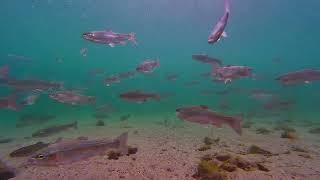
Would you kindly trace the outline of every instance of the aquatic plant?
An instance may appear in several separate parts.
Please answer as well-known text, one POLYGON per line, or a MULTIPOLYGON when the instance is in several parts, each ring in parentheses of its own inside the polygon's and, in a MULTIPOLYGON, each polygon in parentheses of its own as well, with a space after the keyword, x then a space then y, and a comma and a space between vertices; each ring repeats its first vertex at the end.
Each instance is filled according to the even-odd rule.
POLYGON ((225 174, 221 169, 218 164, 212 161, 201 160, 199 164, 198 165, 196 174, 193 177, 197 179, 204 180, 213 180, 211 179, 218 180, 222 180, 226 179, 226 175, 225 174))

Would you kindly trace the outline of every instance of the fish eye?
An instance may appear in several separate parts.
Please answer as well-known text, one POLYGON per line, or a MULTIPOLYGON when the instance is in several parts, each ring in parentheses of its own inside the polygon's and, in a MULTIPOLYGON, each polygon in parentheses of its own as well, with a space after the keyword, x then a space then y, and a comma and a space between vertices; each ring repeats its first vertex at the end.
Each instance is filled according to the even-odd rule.
POLYGON ((43 159, 44 157, 44 155, 40 154, 36 156, 36 159, 43 159))

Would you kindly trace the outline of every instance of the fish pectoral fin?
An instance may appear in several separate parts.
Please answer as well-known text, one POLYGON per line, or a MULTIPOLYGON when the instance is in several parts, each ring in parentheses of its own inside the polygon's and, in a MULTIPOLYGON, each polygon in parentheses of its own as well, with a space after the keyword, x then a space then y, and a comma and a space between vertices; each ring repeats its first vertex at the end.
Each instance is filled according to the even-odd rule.
POLYGON ((111 47, 115 47, 115 44, 111 43, 107 44, 111 47))
POLYGON ((224 82, 225 84, 233 82, 232 81, 232 79, 228 78, 224 80, 224 82))
POLYGON ((224 31, 221 36, 225 38, 229 37, 228 36, 226 32, 224 31))

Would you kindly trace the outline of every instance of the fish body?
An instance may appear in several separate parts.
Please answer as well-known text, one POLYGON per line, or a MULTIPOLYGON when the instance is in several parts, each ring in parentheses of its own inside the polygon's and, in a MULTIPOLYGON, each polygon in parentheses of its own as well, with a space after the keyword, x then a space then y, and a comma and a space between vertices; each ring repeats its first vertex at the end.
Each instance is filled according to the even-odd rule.
POLYGON ((40 150, 49 146, 49 144, 41 142, 37 142, 37 143, 31 145, 25 146, 16 150, 15 150, 8 155, 11 157, 26 157, 31 155, 40 150))
POLYGON ((320 80, 320 70, 312 69, 305 69, 303 70, 292 72, 279 76, 279 77, 275 79, 279 81, 284 85, 293 85, 302 84, 306 83, 307 84, 313 81, 315 81, 320 80))
POLYGON ((41 129, 37 131, 32 134, 32 137, 37 138, 43 137, 47 137, 51 135, 59 133, 63 131, 65 131, 69 129, 73 128, 77 129, 77 122, 74 122, 70 124, 58 125, 52 126, 47 128, 41 129))
POLYGON ((52 120, 56 118, 55 116, 46 114, 26 114, 28 115, 23 115, 20 119, 16 125, 17 128, 28 127, 26 126, 37 125, 42 124, 52 120))
POLYGON ((213 67, 213 70, 211 75, 217 80, 220 81, 224 81, 224 83, 232 82, 232 80, 241 78, 248 77, 252 76, 252 70, 250 67, 242 66, 237 66, 229 65, 231 66, 217 67, 213 67))
POLYGON ((120 94, 120 98, 126 100, 126 101, 142 103, 152 99, 159 100, 161 96, 155 93, 150 93, 144 92, 137 90, 134 91, 130 91, 120 94))
POLYGON ((95 103, 96 99, 95 97, 91 96, 85 96, 77 93, 73 91, 59 91, 61 92, 56 92, 49 95, 50 98, 56 101, 64 104, 75 105, 84 104, 95 103))
POLYGON ((141 64, 140 63, 136 69, 136 71, 143 73, 151 73, 155 70, 154 69, 160 66, 160 61, 158 60, 147 60, 143 61, 141 64))
POLYGON ((196 55, 192 55, 192 59, 193 59, 199 62, 209 64, 220 66, 221 66, 222 63, 221 60, 217 59, 218 58, 209 57, 208 55, 204 54, 194 54, 196 55))
POLYGON ((230 9, 229 0, 225 0, 225 5, 224 14, 220 19, 216 25, 214 27, 211 33, 208 38, 208 42, 209 44, 213 44, 217 42, 222 38, 220 37, 227 37, 226 33, 225 32, 225 28, 226 28, 230 13, 230 9))
POLYGON ((79 139, 67 141, 64 141, 49 145, 48 147, 33 155, 29 158, 27 164, 31 165, 46 166, 54 166, 64 164, 68 164, 89 158, 94 156, 106 154, 107 151, 111 149, 115 149, 119 151, 123 155, 128 153, 127 138, 128 140, 128 133, 122 133, 118 138, 112 139, 83 140, 79 139))
POLYGON ((228 124, 234 131, 240 135, 242 134, 241 124, 242 122, 242 117, 238 116, 228 116, 221 113, 218 113, 211 110, 206 106, 202 105, 198 106, 186 107, 184 107, 176 109, 177 116, 179 119, 191 122, 202 124, 210 124, 219 127, 223 124, 228 124))
POLYGON ((96 43, 105 44, 109 45, 111 47, 115 47, 115 45, 120 44, 126 44, 127 41, 131 41, 132 43, 136 45, 137 44, 135 35, 134 33, 130 33, 126 34, 116 33, 110 30, 106 30, 108 31, 97 31, 87 32, 83 33, 82 37, 85 39, 96 43))
POLYGON ((44 91, 49 90, 62 88, 62 84, 60 83, 43 81, 41 80, 24 80, 6 79, 2 79, 1 81, 0 79, 0 84, 2 84, 12 88, 18 91, 44 91))
POLYGON ((9 96, 4 98, 0 98, 0 109, 8 109, 18 111, 20 108, 18 104, 16 102, 16 94, 13 94, 9 96))

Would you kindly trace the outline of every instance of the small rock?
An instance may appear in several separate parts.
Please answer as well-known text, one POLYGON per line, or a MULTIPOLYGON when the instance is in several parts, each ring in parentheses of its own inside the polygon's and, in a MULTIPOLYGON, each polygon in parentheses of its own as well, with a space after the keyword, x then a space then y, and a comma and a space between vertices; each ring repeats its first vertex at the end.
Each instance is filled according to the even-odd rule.
POLYGON ((266 135, 271 133, 271 131, 265 128, 258 128, 256 131, 257 134, 261 134, 266 135))
POLYGON ((222 161, 223 161, 223 162, 228 160, 232 157, 230 155, 226 154, 224 155, 217 155, 216 158, 217 160, 222 161))
POLYGON ((272 153, 259 147, 260 146, 253 145, 249 147, 251 148, 248 149, 248 153, 251 154, 259 154, 268 155, 272 155, 272 153))
POLYGON ((198 151, 205 151, 211 149, 211 146, 209 145, 205 145, 201 146, 199 149, 198 147, 198 151))
POLYGON ((225 163, 220 166, 223 170, 230 172, 232 172, 236 171, 237 167, 234 165, 229 163, 225 163))

